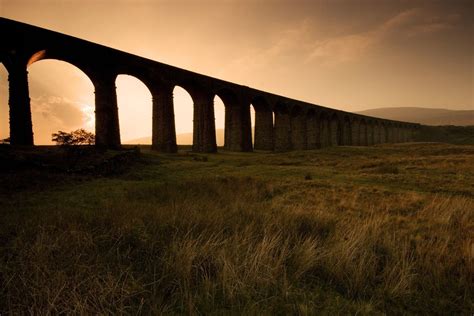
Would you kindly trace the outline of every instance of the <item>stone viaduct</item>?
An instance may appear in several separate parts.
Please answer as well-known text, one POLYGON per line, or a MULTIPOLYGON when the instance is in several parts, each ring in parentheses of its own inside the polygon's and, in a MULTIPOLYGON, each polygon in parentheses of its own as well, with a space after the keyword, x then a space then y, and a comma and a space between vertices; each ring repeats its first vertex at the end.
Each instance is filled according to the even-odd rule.
POLYGON ((70 36, 0 17, 0 32, 2 39, 0 50, 0 61, 8 71, 10 122, 10 141, 12 145, 34 145, 28 82, 28 65, 43 59, 56 59, 72 64, 81 70, 89 77, 95 88, 95 130, 97 147, 117 148, 121 146, 117 100, 115 82, 118 75, 124 74, 136 77, 146 85, 152 94, 152 149, 171 153, 177 151, 173 101, 173 90, 176 85, 182 87, 191 95, 194 104, 193 125, 193 150, 197 152, 217 152, 213 99, 217 94, 225 104, 225 149, 233 151, 271 150, 280 151, 314 149, 327 146, 342 145, 366 146, 381 143, 407 142, 413 139, 414 132, 420 125, 371 117, 341 111, 300 101, 188 71, 70 36), (254 144, 252 140, 250 105, 255 109, 255 127, 254 144))

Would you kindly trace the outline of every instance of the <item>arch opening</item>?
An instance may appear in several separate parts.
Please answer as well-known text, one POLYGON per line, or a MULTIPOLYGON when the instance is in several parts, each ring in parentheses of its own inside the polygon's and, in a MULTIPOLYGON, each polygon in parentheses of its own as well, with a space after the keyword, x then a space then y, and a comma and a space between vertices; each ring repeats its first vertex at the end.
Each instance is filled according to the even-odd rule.
POLYGON ((49 145, 53 144, 51 134, 60 131, 69 132, 81 128, 93 133, 95 129, 95 109, 94 86, 91 80, 81 69, 70 63, 61 60, 37 58, 29 63, 28 71, 29 75, 28 81, 33 129, 35 143, 39 145, 49 145))
POLYGON ((341 132, 339 124, 337 115, 334 113, 331 117, 329 121, 329 146, 336 146, 340 144, 341 136, 341 132))
POLYGON ((373 143, 375 144, 379 144, 380 142, 380 125, 378 121, 374 121, 373 126, 373 143))
POLYGON ((330 129, 329 118, 327 113, 325 112, 321 112, 319 116, 319 123, 320 129, 319 127, 320 133, 320 141, 321 147, 326 147, 330 145, 331 136, 330 129))
POLYGON ((348 116, 344 116, 344 120, 342 132, 342 144, 346 146, 351 146, 352 144, 352 126, 350 120, 348 116))
POLYGON ((259 150, 273 150, 273 137, 274 115, 269 105, 263 97, 259 96, 252 100, 252 105, 251 110, 253 119, 252 121, 253 141, 253 145, 254 149, 259 150))
POLYGON ((10 136, 9 125, 9 114, 8 95, 9 91, 8 84, 8 72, 3 63, 0 63, 0 144, 8 141, 10 136))
POLYGON ((274 151, 286 151, 292 149, 291 128, 291 114, 286 104, 280 102, 275 106, 274 135, 274 151))
MULTIPOLYGON (((237 151, 252 151, 252 139, 251 124, 250 103, 244 102, 236 95, 234 91, 227 89, 223 89, 216 92, 215 98, 216 102, 219 98, 223 103, 225 112, 224 117, 224 147, 226 150, 237 151)), ((215 107, 216 117, 216 123, 219 113, 218 102, 217 101, 215 107)), ((218 129, 216 127, 216 134, 218 129)))
POLYGON ((223 148, 227 148, 228 143, 229 141, 230 135, 228 131, 229 125, 228 127, 230 117, 228 112, 226 110, 226 105, 222 99, 219 95, 215 95, 213 103, 214 103, 214 110, 215 128, 216 140, 217 146, 223 148))
POLYGON ((293 106, 290 113, 291 117, 290 125, 291 141, 292 149, 299 150, 305 150, 307 147, 307 123, 305 114, 302 108, 298 106, 293 106))
POLYGON ((360 146, 360 135, 359 131, 360 125, 360 119, 358 118, 354 118, 352 121, 351 125, 352 137, 352 145, 355 146, 360 146))
POLYGON ((306 113, 306 127, 307 145, 307 149, 311 150, 312 149, 316 149, 321 147, 320 134, 320 125, 317 119, 316 112, 315 110, 311 109, 306 113))
POLYGON ((252 148, 254 148, 255 144, 255 126, 256 114, 255 107, 252 103, 250 106, 250 114, 251 134, 251 138, 252 148))
POLYGON ((366 129, 367 145, 369 146, 374 144, 374 125, 373 121, 369 120, 368 119, 366 129))
POLYGON ((115 80, 116 88, 120 133, 124 144, 151 144, 152 139, 152 94, 146 85, 139 79, 131 75, 119 74, 115 80))
POLYGON ((193 144, 193 126, 194 104, 193 100, 190 93, 184 88, 178 85, 176 85, 173 89, 174 114, 175 118, 176 134, 176 140, 178 145, 182 146, 185 150, 190 149, 193 144))
POLYGON ((363 146, 367 146, 368 145, 367 134, 367 124, 365 120, 363 118, 360 122, 359 127, 359 145, 363 146))
POLYGON ((380 132, 380 143, 386 143, 387 141, 387 131, 385 123, 381 123, 379 126, 380 132))

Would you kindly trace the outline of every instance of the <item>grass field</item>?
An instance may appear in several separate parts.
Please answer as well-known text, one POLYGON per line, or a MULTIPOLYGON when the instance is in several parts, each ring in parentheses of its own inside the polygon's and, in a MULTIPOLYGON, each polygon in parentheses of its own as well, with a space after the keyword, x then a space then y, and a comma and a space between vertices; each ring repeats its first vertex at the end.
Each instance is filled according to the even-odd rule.
POLYGON ((0 314, 100 313, 161 314, 335 314, 470 314, 474 309, 474 146, 459 146, 442 144, 401 144, 369 147, 342 147, 303 152, 279 153, 224 153, 204 155, 182 151, 175 155, 155 154, 144 148, 140 157, 121 173, 98 176, 49 170, 35 166, 1 170, 0 175, 0 314))

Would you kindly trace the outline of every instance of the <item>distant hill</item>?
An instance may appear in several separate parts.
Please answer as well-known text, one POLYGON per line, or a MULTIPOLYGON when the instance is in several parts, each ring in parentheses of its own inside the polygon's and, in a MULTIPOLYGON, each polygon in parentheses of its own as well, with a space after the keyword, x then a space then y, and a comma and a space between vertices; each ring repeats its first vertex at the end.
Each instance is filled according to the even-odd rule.
POLYGON ((474 110, 454 110, 430 108, 410 107, 394 107, 390 108, 379 108, 356 112, 359 114, 389 119, 423 124, 426 125, 452 125, 463 126, 474 125, 474 110))
MULTIPOLYGON (((193 133, 184 133, 182 134, 178 134, 177 137, 177 144, 182 145, 192 145, 193 141, 192 137, 193 133)), ((147 136, 149 137, 144 137, 136 139, 129 140, 124 142, 126 144, 151 144, 152 136, 147 136)), ((219 146, 223 146, 224 144, 224 130, 222 129, 217 129, 216 131, 216 135, 217 145, 219 146)))

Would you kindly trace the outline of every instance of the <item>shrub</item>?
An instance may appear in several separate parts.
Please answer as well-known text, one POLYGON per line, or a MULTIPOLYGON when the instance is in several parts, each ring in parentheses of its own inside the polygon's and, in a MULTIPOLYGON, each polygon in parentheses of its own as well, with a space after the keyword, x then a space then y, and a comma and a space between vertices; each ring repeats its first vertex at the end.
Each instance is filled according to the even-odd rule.
POLYGON ((76 145, 93 145, 95 142, 95 136, 94 134, 83 129, 78 129, 69 133, 61 131, 52 134, 52 141, 56 142, 57 145, 65 146, 76 145))

